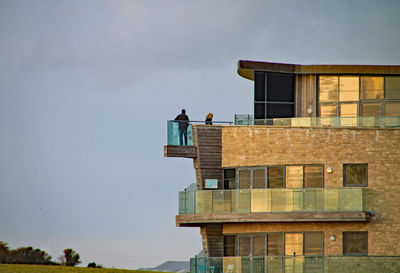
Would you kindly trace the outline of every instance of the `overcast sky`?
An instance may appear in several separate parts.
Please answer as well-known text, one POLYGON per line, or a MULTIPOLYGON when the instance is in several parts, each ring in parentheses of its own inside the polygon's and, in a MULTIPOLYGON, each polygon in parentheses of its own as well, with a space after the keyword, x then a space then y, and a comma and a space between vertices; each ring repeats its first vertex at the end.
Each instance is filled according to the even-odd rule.
POLYGON ((72 248, 80 253, 84 266, 93 261, 108 267, 126 268, 151 267, 168 260, 187 260, 202 250, 199 228, 175 228, 175 216, 178 212, 178 192, 196 180, 192 159, 163 158, 163 147, 166 143, 166 121, 173 118, 185 107, 191 120, 203 120, 208 112, 214 113, 214 120, 232 120, 235 113, 252 114, 253 83, 237 75, 237 60, 250 60, 307 64, 400 64, 400 0, 298 1, 234 1, 103 0, 35 0, 0 0, 0 240, 8 243, 10 247, 33 246, 46 251, 56 259, 65 248, 72 248))

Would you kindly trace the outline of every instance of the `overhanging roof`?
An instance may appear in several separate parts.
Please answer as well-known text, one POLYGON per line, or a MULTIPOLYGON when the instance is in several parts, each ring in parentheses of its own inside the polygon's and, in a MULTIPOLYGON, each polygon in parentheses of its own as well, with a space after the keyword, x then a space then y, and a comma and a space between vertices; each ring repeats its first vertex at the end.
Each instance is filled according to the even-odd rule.
POLYGON ((281 73, 300 74, 355 74, 359 75, 363 74, 368 75, 400 75, 400 65, 328 65, 324 64, 312 65, 287 64, 281 63, 264 62, 245 60, 238 60, 238 74, 243 77, 250 80, 254 80, 254 71, 276 72, 281 73))

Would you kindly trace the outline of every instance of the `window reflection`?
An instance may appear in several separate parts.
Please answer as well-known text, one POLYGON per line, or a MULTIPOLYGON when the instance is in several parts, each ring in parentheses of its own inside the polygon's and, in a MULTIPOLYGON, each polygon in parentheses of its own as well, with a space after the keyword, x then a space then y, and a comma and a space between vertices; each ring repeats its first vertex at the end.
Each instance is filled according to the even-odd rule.
POLYGON ((400 99, 400 77, 385 77, 385 98, 388 99, 400 99))
POLYGON ((285 255, 302 255, 303 253, 303 234, 301 233, 286 233, 285 236, 285 255))
POLYGON ((337 101, 338 91, 338 77, 334 76, 321 76, 319 79, 320 102, 335 102, 337 101))
POLYGON ((339 100, 342 101, 358 101, 359 99, 359 78, 357 77, 343 76, 345 77, 340 77, 339 94, 339 100))
POLYGON ((361 77, 361 99, 379 99, 383 97, 383 77, 361 77))

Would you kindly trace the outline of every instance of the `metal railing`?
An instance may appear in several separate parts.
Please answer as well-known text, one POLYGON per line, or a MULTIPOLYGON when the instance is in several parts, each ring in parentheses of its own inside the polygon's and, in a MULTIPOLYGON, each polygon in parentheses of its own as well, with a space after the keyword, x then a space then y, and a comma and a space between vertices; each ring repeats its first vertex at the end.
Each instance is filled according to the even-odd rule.
POLYGON ((365 188, 303 188, 301 189, 253 189, 219 190, 187 191, 179 192, 179 214, 223 214, 246 213, 258 213, 267 212, 271 213, 288 212, 361 212, 365 211, 365 188))
POLYGON ((400 256, 249 256, 243 256, 239 257, 190 258, 190 272, 193 273, 322 273, 379 273, 389 273, 400 272, 400 256))
POLYGON ((277 126, 300 127, 346 127, 369 128, 379 127, 390 128, 400 128, 400 116, 368 116, 346 117, 304 117, 284 118, 262 119, 254 119, 253 115, 242 115, 236 114, 234 122, 235 125, 262 125, 277 126))

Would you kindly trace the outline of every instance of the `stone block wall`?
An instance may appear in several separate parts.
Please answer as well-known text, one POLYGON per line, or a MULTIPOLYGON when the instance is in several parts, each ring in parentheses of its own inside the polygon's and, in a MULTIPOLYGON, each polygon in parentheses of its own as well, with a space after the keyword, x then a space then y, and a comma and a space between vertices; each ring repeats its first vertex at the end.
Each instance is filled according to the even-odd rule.
POLYGON ((295 232, 308 231, 325 231, 325 255, 342 255, 342 231, 368 231, 368 255, 400 255, 400 129, 328 128, 282 128, 262 126, 223 126, 222 131, 222 168, 253 166, 324 164, 324 187, 329 188, 343 188, 343 164, 352 163, 368 163, 368 182, 366 202, 366 210, 374 211, 375 215, 369 223, 296 223, 274 224, 263 223, 257 224, 224 224, 223 234, 262 232, 280 232, 291 231, 295 232), (337 239, 334 244, 329 241, 329 235, 336 235, 337 239), (333 171, 330 175, 326 171, 326 167, 331 167, 333 171))

